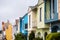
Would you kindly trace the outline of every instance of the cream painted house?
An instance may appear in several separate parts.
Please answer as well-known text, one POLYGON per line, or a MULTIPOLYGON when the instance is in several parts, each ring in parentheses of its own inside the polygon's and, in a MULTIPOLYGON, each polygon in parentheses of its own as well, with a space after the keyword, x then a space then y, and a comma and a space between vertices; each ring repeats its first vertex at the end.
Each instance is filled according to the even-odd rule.
POLYGON ((50 32, 49 27, 50 29, 50 24, 45 24, 45 4, 44 0, 38 0, 38 3, 34 6, 30 6, 28 10, 28 32, 29 34, 32 30, 35 31, 36 37, 38 36, 38 33, 40 33, 40 37, 43 37, 43 40, 44 40, 44 35, 45 33, 49 34, 50 32))
POLYGON ((33 31, 35 32, 37 27, 37 8, 33 6, 30 6, 28 9, 28 36, 30 32, 33 31))
POLYGON ((28 35, 32 30, 35 31, 36 38, 38 36, 39 36, 43 38, 43 40, 45 40, 45 36, 44 38, 46 32, 48 35, 50 32, 49 27, 50 29, 50 24, 45 24, 45 4, 44 0, 38 0, 38 3, 34 6, 30 6, 28 10, 28 35), (41 35, 38 35, 39 34, 41 35))
POLYGON ((38 9, 37 12, 37 25, 36 36, 40 31, 40 37, 43 37, 43 40, 44 40, 44 34, 47 32, 48 35, 50 33, 49 29, 50 25, 49 24, 45 24, 45 23, 44 19, 45 21, 44 17, 45 19, 44 14, 45 10, 44 12, 45 9, 44 4, 44 0, 38 0, 38 2, 37 6, 38 4, 37 9, 38 9))

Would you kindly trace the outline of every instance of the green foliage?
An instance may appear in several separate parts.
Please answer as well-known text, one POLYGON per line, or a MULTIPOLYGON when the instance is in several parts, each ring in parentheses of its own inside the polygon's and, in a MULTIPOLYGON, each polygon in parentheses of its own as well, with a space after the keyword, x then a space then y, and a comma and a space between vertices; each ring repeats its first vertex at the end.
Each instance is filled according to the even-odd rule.
POLYGON ((32 39, 34 40, 43 40, 43 38, 37 37, 37 38, 32 39))
POLYGON ((26 40, 25 36, 21 33, 17 33, 19 34, 15 35, 15 40, 26 40))
POLYGON ((29 40, 33 40, 35 38, 35 34, 32 30, 29 36, 29 40))
POLYGON ((60 40, 60 33, 52 33, 48 35, 47 34, 46 40, 60 40))

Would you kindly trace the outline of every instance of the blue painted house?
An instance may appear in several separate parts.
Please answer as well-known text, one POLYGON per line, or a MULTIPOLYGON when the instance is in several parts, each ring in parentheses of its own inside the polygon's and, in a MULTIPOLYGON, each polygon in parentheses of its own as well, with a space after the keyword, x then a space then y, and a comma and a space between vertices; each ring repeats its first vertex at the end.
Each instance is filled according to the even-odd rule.
POLYGON ((51 32, 56 32, 60 31, 60 11, 59 13, 60 9, 59 11, 60 7, 59 9, 60 5, 59 7, 60 1, 58 0, 45 0, 45 7, 44 5, 45 9, 45 22, 46 24, 50 24, 51 30, 51 32))
POLYGON ((28 34, 28 13, 27 13, 21 18, 20 19, 20 32, 27 36, 28 34))

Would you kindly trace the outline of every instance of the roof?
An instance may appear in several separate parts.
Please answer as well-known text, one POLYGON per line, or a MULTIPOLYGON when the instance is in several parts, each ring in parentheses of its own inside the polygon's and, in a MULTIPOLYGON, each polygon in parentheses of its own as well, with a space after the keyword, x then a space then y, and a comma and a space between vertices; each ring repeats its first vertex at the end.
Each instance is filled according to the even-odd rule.
POLYGON ((22 18, 22 19, 27 15, 29 14, 27 12, 22 18))
POLYGON ((32 10, 36 8, 37 8, 38 4, 34 5, 36 6, 29 6, 32 10))

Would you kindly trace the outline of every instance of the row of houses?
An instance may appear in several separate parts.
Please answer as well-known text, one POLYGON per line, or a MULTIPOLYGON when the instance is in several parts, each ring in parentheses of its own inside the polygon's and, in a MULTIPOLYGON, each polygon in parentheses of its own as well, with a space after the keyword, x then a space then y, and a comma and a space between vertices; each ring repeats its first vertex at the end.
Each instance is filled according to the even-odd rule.
POLYGON ((20 31, 25 34, 27 34, 29 37, 30 32, 33 31, 35 32, 35 35, 39 35, 37 34, 40 33, 42 34, 39 36, 43 37, 44 40, 45 35, 44 37, 45 33, 50 34, 48 33, 59 32, 60 30, 60 8, 59 3, 60 5, 60 0, 38 0, 38 3, 34 6, 29 6, 28 11, 24 16, 20 18, 20 31))
POLYGON ((16 18, 15 23, 13 26, 9 21, 8 19, 7 22, 2 22, 2 35, 3 33, 2 38, 5 40, 14 40, 15 38, 15 36, 13 36, 20 32, 19 27, 19 20, 17 19, 16 18))
POLYGON ((12 40, 12 24, 9 23, 9 21, 6 22, 8 23, 2 22, 2 26, 3 36, 4 38, 2 39, 5 39, 10 40, 8 39, 12 40))
MULTIPOLYGON (((39 32, 41 34, 40 37, 43 37, 43 40, 46 38, 44 38, 46 33, 49 34, 49 33, 58 32, 60 31, 60 8, 59 3, 60 5, 60 0, 38 0, 38 3, 34 6, 29 6, 28 11, 23 17, 19 17, 19 18, 20 19, 16 20, 16 24, 9 27, 14 27, 10 29, 10 28, 6 26, 6 28, 7 28, 9 29, 5 31, 9 32, 5 34, 7 35, 9 36, 8 40, 9 40, 11 36, 8 35, 8 34, 11 34, 12 36, 12 32, 13 33, 13 35, 13 37, 15 33, 16 34, 20 32, 24 34, 25 35, 27 36, 25 37, 30 36, 28 35, 32 32, 30 31, 34 31, 35 33, 36 38, 37 37, 39 32), (13 32, 12 31, 13 29, 14 31, 13 32), (11 29, 12 29, 12 30, 11 30, 11 29)), ((3 30, 5 30, 4 27, 4 25, 3 26, 3 30)), ((10 22, 6 23, 9 24, 9 23, 10 22)), ((5 23, 1 23, 3 24, 5 23)), ((14 36, 13 38, 14 40, 14 36)))

